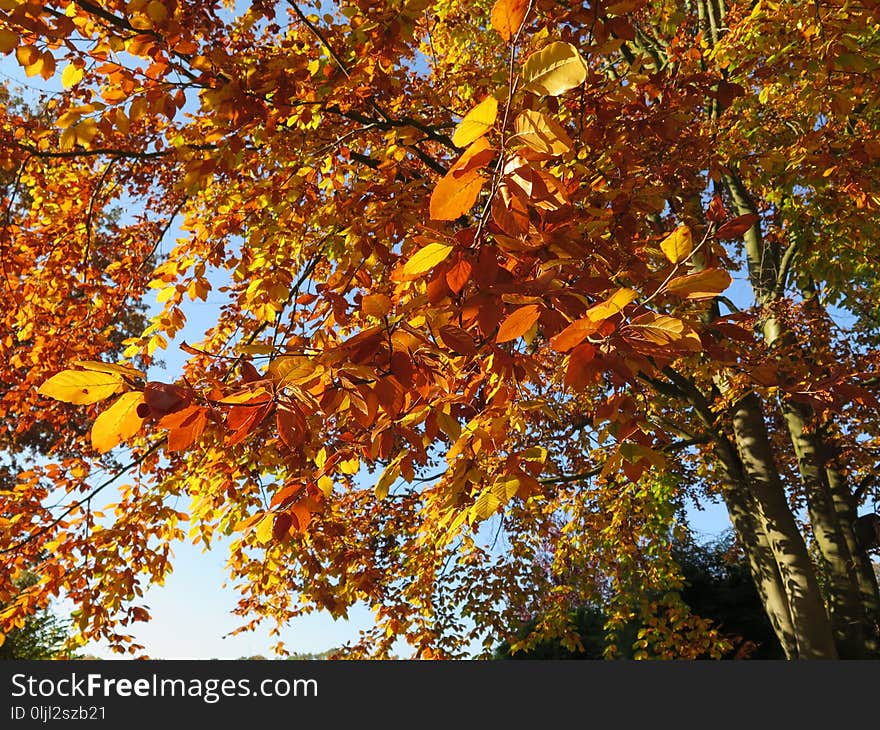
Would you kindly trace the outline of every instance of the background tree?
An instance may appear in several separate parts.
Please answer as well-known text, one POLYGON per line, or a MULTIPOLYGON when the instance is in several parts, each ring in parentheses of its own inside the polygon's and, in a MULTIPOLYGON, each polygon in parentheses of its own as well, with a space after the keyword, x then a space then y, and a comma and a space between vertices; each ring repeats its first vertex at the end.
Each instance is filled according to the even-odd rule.
MULTIPOLYGON (((784 655, 755 588, 743 557, 737 549, 732 533, 728 532, 715 541, 701 544, 689 537, 676 539, 672 548, 674 557, 680 568, 682 581, 678 594, 687 611, 712 622, 728 645, 721 655, 724 659, 783 659, 784 655)), ((606 630, 607 617, 601 606, 581 606, 574 611, 569 622, 574 633, 567 632, 562 639, 543 637, 538 644, 525 651, 514 651, 514 644, 528 644, 530 635, 540 626, 540 617, 533 617, 523 625, 515 638, 503 642, 495 650, 494 659, 578 659, 631 658, 642 640, 637 623, 627 626, 610 646, 606 630)), ((642 596, 644 601, 657 597, 642 596)))
MULTIPOLYGON (((73 637, 70 620, 62 618, 52 610, 42 609, 26 617, 22 626, 7 633, 0 644, 0 660, 28 660, 71 659, 78 658, 70 648, 70 641, 73 637)), ((24 588, 36 584, 39 577, 26 573, 20 580, 20 586, 24 588)))
POLYGON ((373 606, 377 624, 351 652, 387 656, 400 636, 422 657, 461 655, 473 640, 490 649, 526 609, 544 617, 534 640, 564 632, 573 605, 603 605, 611 635, 636 622, 645 630, 635 656, 718 656, 725 644, 717 630, 671 598, 682 577, 671 544, 686 503, 722 499, 774 632, 789 658, 868 657, 878 653, 878 588, 869 556, 852 529, 861 506, 874 502, 877 439, 878 165, 876 90, 880 65, 880 5, 876 2, 653 0, 564 4, 549 0, 391 0, 308 6, 290 0, 231 10, 203 0, 54 1, 3 9, 0 45, 33 77, 59 75, 65 88, 38 119, 5 112, 0 130, 2 165, 29 202, 8 207, 2 260, 11 302, 5 343, 21 342, 29 369, 2 377, 14 392, 4 405, 20 429, 71 402, 96 415, 87 438, 69 430, 71 459, 23 474, 4 496, 1 554, 21 566, 43 554, 46 579, 0 616, 14 622, 52 591, 64 592, 82 606, 80 631, 126 646, 117 626, 146 615, 131 603, 144 581, 161 581, 168 569, 168 546, 188 520, 192 536, 209 544, 216 533, 233 535, 229 572, 242 589, 241 616, 285 620, 318 607, 340 617, 357 601, 373 606), (218 280, 225 303, 175 383, 152 382, 144 369, 185 324, 185 301, 205 298, 218 280), (152 289, 163 308, 112 364, 83 363, 81 327, 101 333, 128 301, 152 289), (122 497, 96 520, 90 498, 120 444, 132 453, 122 497), (94 211, 116 199, 137 213, 105 237, 94 235, 94 211), (48 492, 63 495, 62 517, 43 505, 48 492))

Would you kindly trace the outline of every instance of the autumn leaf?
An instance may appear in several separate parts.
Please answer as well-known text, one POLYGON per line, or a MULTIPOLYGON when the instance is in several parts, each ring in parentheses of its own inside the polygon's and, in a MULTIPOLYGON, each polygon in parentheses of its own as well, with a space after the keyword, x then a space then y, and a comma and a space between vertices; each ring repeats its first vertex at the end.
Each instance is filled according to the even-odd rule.
POLYGON ((61 80, 64 88, 68 88, 75 85, 81 81, 84 74, 83 69, 73 64, 68 64, 62 73, 61 80))
POLYGON ((105 453, 137 433, 144 421, 138 413, 138 406, 144 403, 143 393, 139 391, 132 391, 122 395, 107 409, 96 418, 91 430, 91 444, 99 453, 105 453))
POLYGON ((514 127, 517 134, 517 138, 536 151, 544 154, 559 155, 569 151, 573 143, 561 125, 553 118, 540 112, 532 110, 524 110, 515 118, 514 127))
POLYGON ((436 184, 430 200, 430 216, 432 220, 454 220, 468 212, 473 206, 479 195, 486 178, 474 172, 457 177, 451 171, 436 184))
POLYGON ((458 327, 451 325, 445 325, 439 329, 439 336, 442 342, 448 347, 455 352, 464 355, 472 355, 477 352, 477 348, 473 338, 468 332, 458 327))
POLYGON ((661 347, 670 346, 681 349, 700 351, 702 347, 699 337, 693 329, 680 319, 666 315, 649 312, 635 318, 621 329, 623 336, 638 339, 661 347))
POLYGON ((533 304, 520 307, 512 312, 500 325, 496 338, 496 342, 500 343, 513 340, 527 333, 539 318, 541 311, 540 305, 533 304))
POLYGON ((81 405, 94 403, 105 399, 123 389, 124 381, 119 374, 112 372, 64 370, 43 383, 38 390, 39 394, 59 400, 81 405))
POLYGON ((145 378, 145 374, 132 366, 115 363, 108 363, 100 361, 77 360, 72 363, 85 369, 104 373, 115 374, 130 378, 145 378))
POLYGON ((495 151, 484 136, 477 139, 467 148, 450 168, 446 176, 447 177, 451 176, 457 179, 470 174, 475 171, 483 169, 495 156, 495 151))
POLYGON ((391 311, 393 304, 389 296, 380 293, 363 296, 361 303, 361 310, 365 315, 380 319, 391 311))
POLYGON ((404 266, 403 272, 405 276, 413 278, 418 276, 430 270, 447 258, 452 251, 453 247, 445 244, 437 243, 430 243, 420 249, 410 257, 404 266))
POLYGON ((465 147, 484 135, 494 124, 497 116, 498 102, 493 96, 489 96, 466 114, 455 130, 452 139, 453 144, 459 147, 465 147))
POLYGON ((504 41, 508 42, 514 37, 524 21, 529 5, 528 0, 496 0, 491 11, 490 19, 492 26, 501 36, 504 41))
POLYGON ((16 49, 18 45, 20 38, 18 34, 7 29, 0 29, 0 53, 7 54, 16 49))
POLYGON ((522 75, 525 83, 524 90, 541 95, 558 96, 573 88, 577 87, 585 81, 587 72, 586 62, 574 46, 565 42, 554 42, 529 57, 524 64, 522 75))
POLYGON ((590 335, 598 331, 601 325, 602 319, 595 320, 588 317, 584 317, 573 322, 555 336, 551 338, 550 345, 553 349, 559 352, 566 352, 578 345, 590 335))
POLYGON ((594 322, 599 322, 612 316, 622 311, 624 307, 628 305, 638 297, 638 293, 632 289, 622 288, 616 291, 613 295, 603 302, 592 307, 586 311, 586 317, 594 322))
POLYGON ((168 451, 182 451, 188 448, 199 438, 206 428, 208 411, 202 406, 192 405, 164 416, 158 423, 158 427, 168 429, 167 445, 168 451))
POLYGON ((759 221, 759 216, 755 214, 746 214, 737 217, 727 222, 718 229, 715 234, 716 238, 720 240, 726 240, 739 238, 754 225, 759 221))
POLYGON ((687 226, 680 226, 663 240, 660 245, 662 251, 670 262, 674 264, 678 264, 685 260, 690 255, 693 250, 693 243, 691 231, 687 226))
POLYGON ((732 280, 728 272, 715 268, 709 268, 695 273, 674 278, 667 284, 665 292, 689 299, 700 299, 711 298, 718 295, 730 285, 732 280))

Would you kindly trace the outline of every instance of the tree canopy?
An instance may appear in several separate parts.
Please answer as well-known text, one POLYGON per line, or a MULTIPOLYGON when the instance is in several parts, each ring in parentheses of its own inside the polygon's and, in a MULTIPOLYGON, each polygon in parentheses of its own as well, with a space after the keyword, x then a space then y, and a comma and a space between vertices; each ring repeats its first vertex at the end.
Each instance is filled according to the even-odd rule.
POLYGON ((242 629, 320 609, 340 618, 361 601, 374 609, 375 625, 349 653, 386 657, 400 638, 421 658, 456 657, 512 637, 523 616, 542 616, 519 649, 570 632, 573 605, 605 606, 606 656, 617 654, 614 637, 638 622, 633 657, 721 656, 728 649, 722 631, 680 599, 685 577, 672 549, 692 502, 723 500, 773 630, 788 658, 861 658, 878 655, 879 590, 859 517, 878 495, 878 299, 880 4, 874 0, 595 0, 352 0, 342 3, 187 0, 0 0, 0 51, 48 89, 36 113, 0 104, 1 260, 7 305, 0 317, 3 448, 13 452, 34 428, 58 434, 46 460, 37 460, 0 493, 0 599, 27 568, 42 578, 0 610, 2 626, 17 626, 55 594, 74 600, 81 635, 135 651, 125 627, 150 618, 138 597, 169 573, 174 540, 230 537, 229 574, 241 594, 242 629), (214 321, 199 342, 178 343, 193 302, 216 302, 214 321), (159 305, 141 332, 126 332, 119 316, 152 296, 159 305), (168 346, 184 349, 186 365, 160 382, 151 366, 168 346))

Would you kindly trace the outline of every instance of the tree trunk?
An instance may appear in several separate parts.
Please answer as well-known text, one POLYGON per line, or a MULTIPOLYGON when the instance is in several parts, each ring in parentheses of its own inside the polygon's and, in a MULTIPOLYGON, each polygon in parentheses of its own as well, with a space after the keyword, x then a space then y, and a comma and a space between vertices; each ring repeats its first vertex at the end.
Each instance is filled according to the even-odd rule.
POLYGON ((759 399, 754 393, 750 393, 733 406, 732 415, 736 445, 746 473, 749 477, 758 517, 762 523, 781 576, 794 629, 798 659, 829 659, 838 657, 830 622, 804 540, 789 506, 772 452, 759 399))

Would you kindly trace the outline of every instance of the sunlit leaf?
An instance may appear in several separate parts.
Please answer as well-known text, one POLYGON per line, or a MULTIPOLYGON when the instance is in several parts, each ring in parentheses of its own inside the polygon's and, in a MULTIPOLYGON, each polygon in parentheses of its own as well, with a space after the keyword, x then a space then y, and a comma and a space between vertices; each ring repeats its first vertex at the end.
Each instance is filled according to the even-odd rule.
POLYGON ((91 430, 91 444, 99 453, 105 453, 137 433, 144 421, 138 413, 138 406, 145 402, 142 391, 132 391, 122 395, 108 408, 97 416, 91 430))
POLYGON ((420 275, 430 270, 447 258, 452 251, 454 247, 440 243, 430 243, 419 250, 410 257, 404 266, 404 274, 411 277, 420 275))
POLYGON ((540 305, 533 304, 520 307, 512 312, 500 325, 495 341, 500 343, 513 340, 525 334, 539 318, 541 311, 540 305))
POLYGON ((491 11, 490 19, 493 27, 501 36, 504 41, 510 41, 520 28, 526 15, 529 4, 528 0, 496 0, 491 11))
POLYGON ((693 243, 691 231, 687 226, 680 226, 663 240, 660 245, 662 251, 670 262, 674 264, 680 263, 686 259, 690 255, 693 250, 693 243))
POLYGON ((666 292, 689 299, 700 299, 711 298, 721 293, 731 284, 732 280, 728 272, 721 269, 711 268, 687 275, 673 278, 666 286, 666 292))
POLYGON ((517 138, 536 151, 546 154, 559 155, 569 151, 572 146, 572 142, 563 128, 555 119, 538 111, 530 110, 525 110, 518 115, 514 123, 517 138))
POLYGON ((59 400, 80 405, 93 403, 103 400, 120 391, 125 385, 120 375, 112 372, 69 370, 64 370, 43 383, 38 390, 39 394, 59 400))
POLYGON ((473 206, 479 195, 486 178, 475 172, 456 177, 450 172, 438 181, 431 196, 430 203, 430 216, 432 220, 454 220, 468 212, 473 206))
POLYGON ((631 289, 625 288, 621 288, 605 301, 590 308, 586 313, 586 317, 595 322, 599 322, 616 314, 638 297, 638 293, 631 289))
POLYGON ((494 124, 497 116, 498 102, 493 96, 488 96, 479 104, 466 114, 458 125, 452 138, 452 142, 458 147, 465 147, 484 135, 494 124))
POLYGON ((524 90, 541 95, 558 96, 573 88, 577 87, 585 81, 587 73, 586 62, 573 45, 565 42, 554 42, 529 57, 523 67, 524 90))

